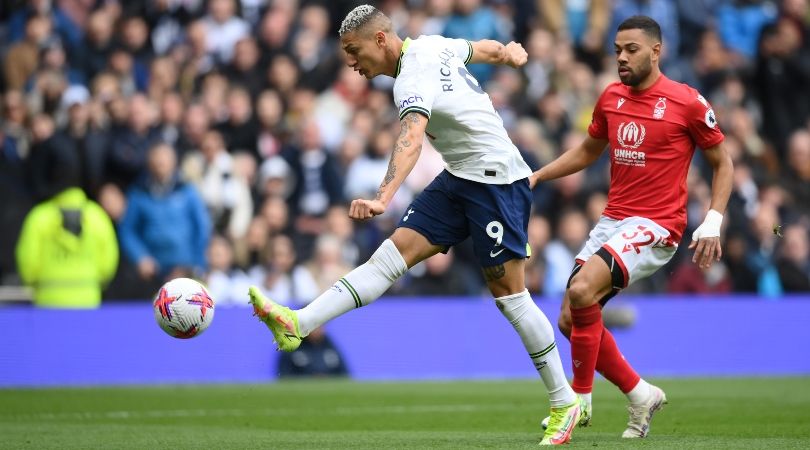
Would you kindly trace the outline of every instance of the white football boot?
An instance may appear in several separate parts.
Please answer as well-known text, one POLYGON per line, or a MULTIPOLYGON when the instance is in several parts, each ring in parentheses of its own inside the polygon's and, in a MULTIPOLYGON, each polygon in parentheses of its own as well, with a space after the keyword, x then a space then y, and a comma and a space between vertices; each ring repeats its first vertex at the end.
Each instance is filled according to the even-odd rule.
POLYGON ((629 417, 627 428, 622 435, 623 438, 643 438, 647 436, 650 428, 650 423, 654 413, 663 408, 663 404, 667 404, 667 399, 665 393, 661 389, 654 385, 650 385, 650 395, 647 401, 641 404, 632 404, 628 405, 629 417))

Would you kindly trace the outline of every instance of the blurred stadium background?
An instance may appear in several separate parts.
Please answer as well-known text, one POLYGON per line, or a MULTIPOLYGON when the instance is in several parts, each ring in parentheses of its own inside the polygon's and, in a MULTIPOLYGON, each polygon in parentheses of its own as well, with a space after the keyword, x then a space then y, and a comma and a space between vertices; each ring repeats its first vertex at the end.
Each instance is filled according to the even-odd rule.
MULTIPOLYGON (((0 145, 0 387, 215 382, 265 382, 283 374, 348 374, 359 379, 518 378, 535 374, 507 323, 498 317, 466 244, 417 266, 387 293, 391 298, 331 323, 311 349, 321 362, 277 358, 262 325, 250 318, 245 292, 254 283, 275 299, 298 308, 311 300, 343 274, 367 258, 389 233, 411 200, 443 167, 439 156, 427 145, 419 162, 386 214, 365 224, 349 221, 346 206, 355 197, 374 197, 399 127, 391 96, 392 78, 367 81, 343 66, 335 32, 346 11, 363 2, 287 0, 0 0, 0 145), (114 278, 104 285, 101 305, 77 297, 65 305, 72 310, 35 308, 16 251, 24 219, 32 207, 75 185, 100 205, 116 227, 119 257, 114 278), (189 275, 207 282, 218 304, 211 330, 193 341, 175 341, 162 334, 151 318, 151 297, 164 279, 189 275), (148 181, 148 150, 165 143, 176 158, 177 182, 158 187, 148 181), (201 200, 203 214, 190 214, 186 204, 149 204, 156 191, 182 188, 201 200), (416 331, 410 313, 415 305, 437 314, 416 331), (427 330, 434 349, 417 347, 411 335, 427 330), (143 242, 170 250, 150 255, 143 242)), ((724 223, 724 258, 707 271, 698 270, 684 244, 667 267, 614 300, 607 317, 624 351, 643 373, 655 376, 800 376, 793 392, 807 388, 810 360, 800 344, 810 338, 810 209, 810 6, 807 0, 391 0, 372 3, 390 15, 401 37, 434 34, 471 39, 518 40, 529 52, 529 63, 519 70, 481 66, 470 69, 486 89, 525 160, 536 169, 583 138, 596 96, 617 77, 611 46, 616 25, 630 14, 649 14, 661 24, 664 37, 663 73, 697 88, 712 103, 735 164, 734 190, 724 223)), ((529 233, 533 254, 527 268, 527 287, 553 322, 575 256, 605 204, 609 164, 605 157, 587 171, 536 187, 529 233)), ((34 394, 5 389, 0 394, 12 408, 0 418, 0 429, 9 430, 69 409, 70 394, 22 408, 12 400, 34 394)), ((689 237, 708 207, 711 172, 697 151, 689 179, 689 237)), ((159 440, 138 442, 145 446, 177 444, 159 440)), ((780 383, 766 380, 756 389, 780 383)))

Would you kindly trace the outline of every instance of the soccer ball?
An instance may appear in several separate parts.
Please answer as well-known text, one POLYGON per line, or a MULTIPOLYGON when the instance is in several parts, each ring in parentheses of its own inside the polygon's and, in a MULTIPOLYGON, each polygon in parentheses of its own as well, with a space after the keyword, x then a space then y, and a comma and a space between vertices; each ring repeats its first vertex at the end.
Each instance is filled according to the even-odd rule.
POLYGON ((165 283, 160 289, 153 302, 154 315, 158 324, 166 333, 175 338, 186 339, 199 335, 211 324, 214 314, 214 301, 204 286, 195 280, 187 278, 175 278, 165 283))

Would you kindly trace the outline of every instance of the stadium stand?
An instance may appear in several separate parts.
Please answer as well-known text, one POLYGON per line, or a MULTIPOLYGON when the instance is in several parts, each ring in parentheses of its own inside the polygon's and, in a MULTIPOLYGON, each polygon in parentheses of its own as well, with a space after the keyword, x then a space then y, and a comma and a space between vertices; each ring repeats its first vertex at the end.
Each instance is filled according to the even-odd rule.
MULTIPOLYGON (((399 124, 391 97, 391 78, 367 81, 343 66, 335 27, 357 1, 252 0, 30 1, 5 1, 0 12, 0 93, 0 199, 0 299, 23 300, 13 250, 25 214, 48 193, 50 180, 35 175, 40 153, 67 152, 81 162, 81 186, 90 198, 100 203, 120 229, 133 191, 146 170, 147 151, 161 141, 175 150, 181 177, 205 202, 213 229, 208 255, 226 255, 212 264, 202 256, 183 272, 243 289, 246 277, 270 290, 284 289, 290 303, 306 301, 296 285, 329 284, 324 278, 365 259, 390 232, 412 197, 442 168, 437 154, 429 147, 385 215, 366 223, 353 223, 346 218, 346 204, 354 197, 372 195, 383 175, 399 124)), ((714 107, 735 164, 734 190, 727 214, 723 261, 704 272, 692 264, 685 243, 667 268, 632 289, 655 293, 749 293, 772 297, 810 290, 810 6, 805 0, 542 1, 516 0, 392 0, 374 3, 393 19, 400 36, 444 33, 454 37, 514 39, 524 44, 531 60, 521 69, 475 68, 513 139, 533 169, 549 161, 585 133, 596 97, 617 76, 611 51, 614 26, 629 14, 650 13, 662 24, 666 54, 662 69, 669 77, 696 86, 714 107)), ((532 294, 558 296, 575 254, 604 205, 608 174, 606 158, 584 172, 535 188, 528 283, 532 294)), ((416 268, 392 289, 391 294, 423 295, 450 279, 467 293, 484 292, 483 278, 473 269, 471 248, 461 244, 447 261, 416 268)), ((123 245, 119 270, 103 298, 149 298, 154 285, 139 278, 137 253, 123 245)), ((698 153, 691 169, 688 238, 707 207, 711 172, 698 153)), ((157 267, 153 274, 177 274, 168 267, 157 267)))

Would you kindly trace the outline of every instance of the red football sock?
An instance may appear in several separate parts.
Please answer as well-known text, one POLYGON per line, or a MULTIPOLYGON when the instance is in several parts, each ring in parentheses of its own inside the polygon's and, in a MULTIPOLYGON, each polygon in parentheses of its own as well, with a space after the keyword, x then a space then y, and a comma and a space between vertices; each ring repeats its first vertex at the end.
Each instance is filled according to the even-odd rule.
POLYGON ((596 366, 596 370, 620 389, 625 394, 632 390, 639 382, 640 377, 622 355, 612 335, 607 329, 603 327, 596 366))
POLYGON ((570 338, 574 377, 572 384, 573 390, 578 393, 590 393, 592 389, 595 368, 604 326, 602 321, 601 306, 597 303, 585 308, 571 309, 572 327, 570 338))

